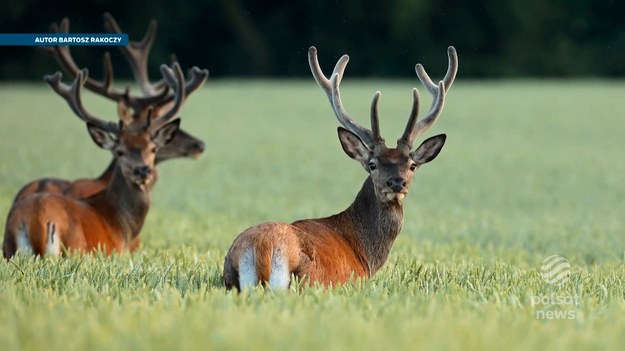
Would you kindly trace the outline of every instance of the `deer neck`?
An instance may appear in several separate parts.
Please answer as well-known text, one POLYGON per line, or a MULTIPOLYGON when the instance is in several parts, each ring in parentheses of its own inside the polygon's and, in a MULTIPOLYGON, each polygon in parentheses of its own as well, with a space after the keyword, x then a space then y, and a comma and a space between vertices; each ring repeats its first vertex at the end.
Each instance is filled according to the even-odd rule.
POLYGON ((152 184, 147 185, 143 190, 135 185, 128 182, 123 175, 119 167, 115 167, 110 180, 105 190, 92 199, 105 210, 107 215, 106 218, 111 224, 119 229, 126 242, 129 242, 138 236, 142 228, 150 206, 150 191, 152 184))
POLYGON ((382 203, 376 195, 374 185, 370 176, 365 181, 354 202, 344 211, 336 216, 348 218, 337 223, 346 223, 353 228, 343 228, 342 233, 346 233, 359 243, 371 276, 380 269, 387 259, 391 248, 397 236, 401 231, 403 223, 403 206, 399 203, 382 203))
POLYGON ((117 163, 115 158, 113 158, 105 170, 97 179, 97 180, 102 181, 108 183, 112 179, 117 163))

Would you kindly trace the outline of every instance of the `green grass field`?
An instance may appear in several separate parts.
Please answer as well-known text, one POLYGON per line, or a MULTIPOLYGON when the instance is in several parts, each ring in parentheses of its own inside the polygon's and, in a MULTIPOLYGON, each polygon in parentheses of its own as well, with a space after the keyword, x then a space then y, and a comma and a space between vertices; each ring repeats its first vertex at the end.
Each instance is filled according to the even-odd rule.
MULTIPOLYGON (((621 81, 530 81, 468 82, 458 77, 439 122, 428 134, 448 133, 447 144, 438 158, 418 171, 404 207, 406 223, 385 267, 373 278, 328 290, 293 286, 287 294, 258 290, 239 295, 225 292, 221 278, 223 258, 234 237, 247 227, 267 220, 288 221, 337 213, 350 204, 366 175, 359 165, 342 152, 336 133, 337 124, 325 96, 311 79, 299 81, 210 81, 189 99, 183 111, 183 128, 206 140, 207 150, 200 160, 177 160, 161 165, 161 179, 154 192, 153 206, 141 236, 144 244, 136 253, 108 258, 99 256, 0 261, 0 344, 4 350, 50 350, 325 349, 454 349, 458 350, 621 349, 625 341, 625 138, 625 84, 621 81), (541 261, 549 255, 565 255, 571 266, 571 281, 563 286, 550 285, 540 276, 541 261)), ((30 180, 46 176, 73 178, 99 175, 111 157, 93 144, 84 126, 46 85, 0 84, 0 211, 5 219, 17 189, 30 180)), ((400 136, 409 114, 413 81, 377 81, 345 79, 342 98, 351 114, 367 126, 369 105, 375 89, 383 91, 380 108, 382 134, 390 145, 400 136)), ((94 113, 115 118, 115 106, 99 97, 85 96, 85 105, 94 113)), ((421 89, 425 107, 429 107, 429 96, 421 89)))

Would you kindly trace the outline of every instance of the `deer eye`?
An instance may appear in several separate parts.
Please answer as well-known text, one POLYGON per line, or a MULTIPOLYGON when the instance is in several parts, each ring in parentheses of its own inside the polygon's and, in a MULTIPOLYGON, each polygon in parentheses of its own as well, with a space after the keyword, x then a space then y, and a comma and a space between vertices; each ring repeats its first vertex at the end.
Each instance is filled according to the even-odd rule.
POLYGON ((124 155, 124 151, 120 149, 119 149, 115 151, 116 155, 119 157, 123 156, 124 155))
POLYGON ((417 164, 416 163, 412 163, 410 166, 410 170, 413 171, 417 168, 417 164))
POLYGON ((377 167, 375 163, 374 162, 370 162, 369 161, 368 166, 370 170, 371 171, 375 170, 377 167))
POLYGON ((156 153, 157 151, 156 147, 153 147, 151 150, 152 153, 156 153))

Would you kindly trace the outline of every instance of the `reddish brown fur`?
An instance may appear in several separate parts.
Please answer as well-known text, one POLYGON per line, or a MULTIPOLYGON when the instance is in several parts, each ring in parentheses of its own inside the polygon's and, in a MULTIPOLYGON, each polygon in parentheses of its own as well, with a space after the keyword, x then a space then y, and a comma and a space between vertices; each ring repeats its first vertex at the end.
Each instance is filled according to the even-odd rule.
POLYGON ((305 276, 312 281, 315 281, 327 286, 333 283, 345 282, 352 278, 365 278, 369 276, 370 272, 360 245, 352 233, 346 233, 338 232, 333 226, 333 219, 323 219, 321 220, 307 220, 295 222, 293 226, 299 229, 300 246, 303 254, 296 275, 301 277, 305 276))
MULTIPOLYGON (((387 189, 381 186, 378 191, 371 177, 368 177, 353 203, 344 211, 330 217, 297 221, 291 224, 279 223, 266 223, 249 228, 238 236, 233 243, 225 259, 224 280, 227 288, 235 287, 239 289, 239 268, 241 257, 246 250, 253 249, 259 283, 264 285, 268 282, 273 253, 277 247, 288 259, 288 271, 301 279, 319 283, 326 286, 344 283, 351 279, 368 278, 379 269, 384 262, 396 237, 401 229, 403 218, 401 201, 382 202, 385 198, 383 192, 387 189)), ((397 174, 402 174, 407 179, 406 188, 410 185, 412 174, 408 166, 413 161, 403 152, 392 149, 378 150, 377 156, 381 168, 386 168, 386 171, 380 170, 383 181, 397 174)))
POLYGON ((36 193, 49 193, 70 196, 76 198, 86 198, 103 190, 110 179, 110 177, 107 179, 79 179, 73 182, 60 179, 42 179, 33 181, 24 186, 18 193, 13 201, 14 203, 36 193))
MULTIPOLYGON (((288 259, 290 271, 297 276, 326 286, 347 281, 351 278, 369 277, 369 270, 358 246, 352 247, 353 240, 333 230, 322 222, 318 222, 314 220, 304 220, 292 224, 280 223, 266 223, 250 228, 242 233, 233 243, 231 251, 226 258, 226 264, 238 262, 245 249, 249 247, 254 248, 256 267, 259 281, 264 284, 268 282, 274 248, 280 248, 288 259)), ((230 288, 234 286, 238 287, 238 277, 232 276, 225 276, 227 286, 230 288)), ((233 273, 237 271, 235 267, 233 273)))
MULTIPOLYGON (((123 129, 115 146, 111 146, 108 141, 95 140, 108 148, 114 148, 120 152, 124 150, 123 156, 116 157, 117 161, 111 179, 103 190, 85 199, 80 199, 52 193, 35 193, 16 202, 9 213, 5 230, 3 253, 6 259, 13 256, 17 249, 17 236, 22 228, 27 228, 26 232, 34 254, 41 255, 45 253, 45 245, 47 237, 46 223, 53 223, 63 248, 70 251, 85 252, 101 249, 107 254, 138 247, 137 239, 149 208, 149 190, 154 177, 139 178, 134 171, 136 167, 146 166, 153 170, 156 155, 157 145, 153 140, 155 133, 146 130, 139 134, 126 134, 123 129)), ((167 137, 158 135, 159 143, 165 144, 177 129, 178 120, 158 130, 167 130, 167 137)))
POLYGON ((235 239, 225 258, 223 277, 227 289, 235 287, 240 290, 259 283, 280 289, 287 288, 291 275, 324 285, 341 284, 351 279, 366 278, 378 271, 387 260, 391 248, 403 225, 403 201, 411 184, 415 171, 422 165, 431 161, 438 155, 446 140, 445 134, 428 138, 414 152, 411 148, 416 137, 431 127, 442 111, 446 90, 453 82, 457 69, 457 56, 453 47, 448 48, 449 66, 443 81, 435 85, 419 64, 415 68, 420 80, 435 98, 427 116, 421 121, 417 121, 419 96, 417 90, 413 88, 413 105, 404 134, 398 141, 396 148, 388 148, 380 133, 378 111, 379 91, 374 96, 371 107, 371 129, 364 128, 352 119, 344 108, 340 98, 339 85, 348 59, 347 55, 341 56, 329 80, 322 72, 318 62, 316 48, 310 47, 309 52, 309 63, 314 77, 327 96, 337 118, 343 127, 338 127, 338 135, 344 152, 351 158, 359 162, 369 175, 352 204, 344 212, 325 218, 301 220, 291 224, 277 223, 265 223, 247 229, 235 239), (272 258, 279 254, 279 259, 272 258))
POLYGON ((97 198, 79 201, 56 194, 43 194, 35 194, 24 201, 19 202, 11 211, 7 225, 7 232, 5 236, 4 254, 6 258, 13 256, 17 249, 15 241, 16 230, 21 225, 26 224, 28 231, 28 236, 33 247, 34 254, 41 255, 45 254, 45 244, 47 239, 46 222, 52 222, 56 224, 58 233, 63 233, 61 239, 64 247, 70 251, 89 252, 99 248, 103 249, 105 253, 110 254, 114 251, 121 252, 126 245, 122 237, 118 235, 120 228, 114 221, 115 212, 112 208, 99 204, 97 198), (8 244, 6 238, 10 238, 8 244))
MULTIPOLYGON (((104 172, 98 178, 92 179, 79 179, 72 182, 65 180, 52 178, 37 180, 27 184, 19 191, 14 200, 14 204, 19 201, 31 195, 39 193, 45 193, 63 195, 78 199, 85 199, 104 190, 112 178, 115 163, 114 159, 104 172)), ((203 142, 187 133, 181 130, 175 135, 173 140, 162 148, 157 151, 157 163, 174 158, 185 157, 191 157, 195 158, 203 152, 203 142)), ((140 238, 135 238, 128 246, 129 250, 133 253, 140 245, 140 238)), ((144 123, 145 118, 141 119, 135 118, 134 123, 144 123)), ((156 179, 151 185, 155 185, 156 179)))
MULTIPOLYGON (((345 283, 351 279, 368 278, 378 270, 385 262, 395 239, 401 230, 403 219, 403 209, 401 200, 387 200, 385 181, 399 174, 403 175, 406 180, 405 188, 400 192, 406 192, 412 180, 412 172, 408 166, 411 162, 395 150, 380 150, 378 157, 381 170, 375 174, 378 184, 371 176, 367 178, 353 203, 345 211, 330 217, 297 221, 291 224, 279 223, 265 223, 247 229, 235 239, 225 259, 224 270, 224 282, 228 289, 235 287, 240 290, 239 271, 243 254, 249 250, 253 252, 257 277, 259 282, 265 286, 269 280, 273 256, 277 249, 288 261, 288 273, 300 278, 327 286, 345 283), (388 157, 384 162, 381 157, 388 157)), ((436 154, 443 144, 438 143, 436 154)))
MULTIPOLYGON (((61 83, 62 75, 59 71, 43 78, 55 91, 66 100, 75 114, 83 121, 88 122, 92 138, 103 148, 112 150, 112 144, 116 144, 116 153, 127 154, 125 162, 119 163, 117 156, 106 171, 97 179, 80 179, 73 182, 59 179, 45 179, 32 182, 22 188, 15 199, 6 224, 3 250, 5 258, 13 255, 17 247, 16 236, 19 229, 28 227, 27 232, 35 253, 42 254, 45 247, 45 237, 48 229, 42 229, 45 218, 50 218, 47 223, 54 222, 66 248, 89 252, 101 244, 109 254, 113 249, 118 251, 126 247, 134 251, 139 245, 138 235, 149 207, 149 192, 157 179, 153 163, 177 157, 196 157, 203 152, 204 143, 178 128, 179 120, 163 129, 164 124, 174 119, 188 95, 203 85, 208 76, 208 71, 194 67, 188 72, 189 79, 185 80, 179 62, 173 62, 171 66, 161 65, 162 80, 154 84, 150 82, 147 73, 147 60, 154 38, 155 25, 151 25, 145 39, 120 48, 128 60, 144 97, 131 97, 127 88, 124 93, 111 88, 112 74, 110 56, 105 55, 105 80, 100 82, 88 77, 87 70, 80 70, 71 56, 70 47, 60 46, 47 48, 75 79, 71 87, 61 83), (95 93, 116 101, 120 127, 93 116, 83 108, 79 93, 83 86, 95 93), (140 175, 144 181, 140 186, 135 179, 131 182, 143 192, 133 197, 127 194, 136 192, 119 180, 134 173, 135 178, 140 175), (156 148, 151 139, 165 128, 169 138, 156 148), (107 136, 94 135, 92 128, 98 129, 107 136), (119 136, 120 143, 111 140, 110 133, 119 136), (150 130, 155 124, 159 125, 158 132, 150 130), (95 212, 100 220, 91 220, 95 212), (55 220, 64 221, 57 226, 55 220), (74 237, 83 237, 75 242, 74 237), (63 213, 67 216, 54 217, 63 213), (83 221, 76 221, 74 215, 83 221), (74 224, 66 225, 68 220, 74 224)), ((121 33, 121 29, 110 14, 104 14, 105 26, 108 31, 121 33)), ((53 24, 54 32, 69 33, 69 21, 66 17, 59 26, 53 24)), ((162 133, 158 138, 162 141, 162 133)))
POLYGON ((336 225, 341 225, 345 220, 341 214, 335 216, 321 219, 297 221, 292 224, 269 222, 252 227, 240 234, 234 241, 226 258, 224 274, 225 283, 228 288, 239 287, 237 265, 246 249, 253 248, 258 278, 261 284, 265 285, 269 280, 269 275, 274 249, 279 248, 282 254, 288 258, 289 271, 298 277, 327 286, 345 282, 352 278, 366 278, 371 274, 367 265, 362 248, 354 233, 337 231, 336 225))

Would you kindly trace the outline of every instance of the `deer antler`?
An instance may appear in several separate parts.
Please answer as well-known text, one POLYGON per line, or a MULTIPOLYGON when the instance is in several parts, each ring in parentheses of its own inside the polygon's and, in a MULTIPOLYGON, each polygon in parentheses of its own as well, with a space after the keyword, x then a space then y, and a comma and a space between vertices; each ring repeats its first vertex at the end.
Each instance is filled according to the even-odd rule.
POLYGON ((161 72, 166 83, 174 92, 173 103, 172 107, 166 112, 155 118, 152 124, 154 126, 160 126, 167 123, 176 116, 180 109, 186 98, 186 87, 183 73, 179 64, 176 61, 171 68, 166 65, 161 65, 161 72))
MULTIPOLYGON (((345 68, 349 59, 348 55, 343 55, 336 64, 330 79, 323 74, 317 59, 317 50, 312 46, 309 50, 309 64, 314 78, 326 94, 339 121, 345 128, 357 135, 366 146, 371 150, 380 145, 384 145, 384 140, 380 134, 378 114, 378 102, 381 95, 378 91, 374 96, 371 107, 371 129, 367 129, 356 122, 351 118, 343 106, 341 99, 339 86, 343 76, 345 68)), ((398 141, 398 146, 411 148, 416 137, 428 130, 433 124, 441 113, 443 108, 446 94, 453 83, 458 70, 458 58, 454 47, 448 47, 448 69, 444 78, 438 85, 433 83, 421 64, 417 64, 415 68, 418 77, 424 86, 434 97, 430 110, 423 120, 417 121, 419 106, 419 96, 417 88, 413 89, 413 106, 403 135, 398 141)))
MULTIPOLYGON (((149 24, 147 31, 142 40, 138 42, 131 40, 127 46, 121 46, 120 50, 124 55, 128 61, 138 84, 144 95, 154 95, 168 88, 163 78, 155 83, 149 81, 147 69, 148 57, 154 41, 157 28, 157 22, 153 19, 149 24)), ((122 33, 121 29, 111 14, 107 12, 103 15, 104 19, 104 26, 106 30, 112 33, 122 33)))
MULTIPOLYGON (((154 42, 157 28, 157 22, 153 19, 149 25, 145 35, 140 42, 130 41, 128 46, 120 47, 120 50, 129 62, 135 78, 144 95, 148 96, 153 95, 161 96, 158 92, 167 91, 168 85, 164 77, 155 83, 151 83, 148 76, 147 68, 147 64, 150 51, 154 42)), ((208 70, 199 68, 195 66, 189 70, 188 79, 185 83, 185 90, 187 96, 202 86, 206 80, 209 74, 208 70)), ((122 33, 121 29, 114 18, 110 13, 104 13, 105 29, 113 33, 122 33)), ((170 102, 176 98, 175 93, 164 96, 161 100, 156 102, 157 105, 164 105, 170 102)), ((176 57, 172 56, 172 66, 178 62, 176 57)))
POLYGON ((44 80, 49 84, 56 93, 64 98, 72 110, 81 120, 92 124, 104 130, 115 134, 119 134, 119 127, 116 123, 105 121, 87 112, 82 103, 81 96, 81 88, 85 85, 88 80, 88 69, 78 70, 74 82, 69 86, 61 82, 62 72, 57 72, 52 75, 48 75, 44 76, 44 80))
MULTIPOLYGON (((105 78, 103 82, 99 82, 89 77, 85 82, 85 86, 89 89, 95 92, 98 91, 104 96, 116 101, 120 99, 122 94, 111 90, 113 79, 113 75, 112 66, 109 53, 106 53, 103 58, 105 78)), ((80 69, 74 60, 68 46, 53 46, 51 47, 42 47, 45 51, 55 56, 59 64, 69 73, 75 78, 80 70, 80 69)), ((54 33, 69 33, 69 19, 64 17, 58 26, 55 22, 51 26, 51 31, 54 33)))
POLYGON ((426 89, 433 95, 434 99, 431 107, 426 117, 422 120, 417 122, 419 95, 417 89, 413 89, 413 107, 404 133, 398 141, 398 145, 412 149, 413 143, 416 137, 428 130, 434 123, 442 111, 444 104, 446 94, 453 83, 458 69, 458 60, 456 50, 451 45, 448 49, 448 69, 444 78, 438 85, 434 84, 421 64, 417 64, 415 68, 417 76, 426 89))
MULTIPOLYGON (((152 21, 143 39, 139 42, 131 41, 128 47, 119 47, 128 61, 137 82, 144 96, 138 97, 128 95, 126 90, 122 91, 113 89, 113 72, 110 55, 107 51, 104 56, 104 81, 98 81, 89 77, 85 82, 84 86, 95 93, 117 102, 126 99, 126 103, 135 110, 142 110, 151 105, 158 106, 166 105, 175 99, 175 93, 171 94, 164 78, 155 83, 150 83, 147 73, 147 61, 151 47, 155 38, 156 22, 152 21)), ((69 46, 44 47, 45 51, 55 56, 60 65, 74 78, 80 70, 72 56, 69 46)), ((192 67, 189 71, 188 78, 185 82, 185 88, 187 96, 202 86, 206 80, 209 74, 208 70, 192 67)), ((106 29, 117 34, 122 31, 112 16, 106 12, 104 16, 106 29)), ((69 33, 69 18, 64 18, 59 25, 52 23, 52 31, 56 33, 69 33)))
POLYGON ((379 92, 376 93, 372 101, 371 114, 371 121, 372 129, 367 129, 353 120, 343 106, 341 99, 339 86, 343 76, 345 68, 349 60, 349 55, 343 55, 337 62, 331 76, 331 79, 327 79, 320 67, 317 56, 317 50, 314 46, 309 48, 308 54, 311 71, 316 81, 326 94, 335 113, 336 117, 343 127, 358 136, 365 145, 372 151, 376 146, 385 141, 380 137, 377 104, 380 96, 379 92))
MULTIPOLYGON (((127 95, 125 91, 119 91, 112 88, 113 82, 113 71, 109 52, 104 54, 104 80, 100 82, 92 78, 87 78, 84 85, 88 89, 95 93, 112 100, 118 102, 127 95)), ((61 66, 71 75, 75 78, 80 70, 72 56, 69 46, 54 46, 46 49, 46 51, 54 55, 61 66)), ((140 109, 161 101, 169 94, 166 88, 163 91, 141 97, 126 97, 129 105, 135 109, 140 109)), ((69 33, 69 18, 64 18, 59 25, 52 24, 51 28, 54 33, 69 33)))
POLYGON ((188 96, 193 92, 201 87, 206 81, 209 75, 209 71, 206 69, 201 69, 194 65, 191 69, 189 69, 187 74, 188 78, 185 85, 186 95, 188 96))

